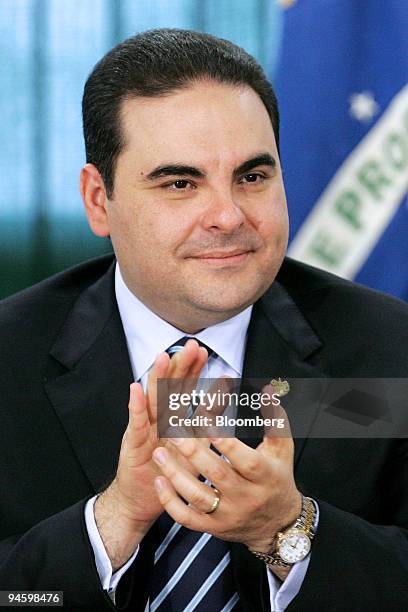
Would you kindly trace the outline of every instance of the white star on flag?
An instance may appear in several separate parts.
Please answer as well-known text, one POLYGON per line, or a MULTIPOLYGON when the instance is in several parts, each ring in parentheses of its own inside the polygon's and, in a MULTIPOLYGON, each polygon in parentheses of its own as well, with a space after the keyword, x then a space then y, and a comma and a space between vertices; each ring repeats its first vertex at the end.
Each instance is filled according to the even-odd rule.
POLYGON ((350 105, 350 115, 354 118, 362 122, 368 122, 377 114, 379 110, 379 106, 375 100, 373 94, 367 91, 360 93, 352 94, 349 99, 350 105))

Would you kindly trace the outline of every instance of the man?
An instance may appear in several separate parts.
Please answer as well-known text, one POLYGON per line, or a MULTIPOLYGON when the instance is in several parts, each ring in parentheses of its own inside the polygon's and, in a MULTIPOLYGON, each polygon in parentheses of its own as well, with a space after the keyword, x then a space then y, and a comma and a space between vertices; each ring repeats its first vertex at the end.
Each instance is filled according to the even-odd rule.
MULTIPOLYGON (((278 148, 278 113, 273 92, 257 63, 240 48, 207 35, 177 30, 158 30, 135 36, 112 50, 97 65, 85 85, 83 110, 87 163, 81 171, 81 191, 92 232, 111 239, 116 255, 85 263, 3 302, 1 309, 3 376, 1 384, 2 436, 2 529, 0 585, 9 590, 63 590, 65 609, 194 610, 401 610, 408 594, 408 446, 405 440, 263 438, 246 443, 235 438, 206 440, 156 440, 157 378, 196 378, 203 375, 218 376, 323 378, 328 377, 407 377, 408 308, 400 302, 284 258, 289 228, 278 148), (276 538, 293 526, 304 528, 312 549, 285 563, 276 538), (193 338, 170 359, 169 353, 185 337, 193 338)), ((308 430, 319 419, 315 411, 306 409, 299 415, 308 430)))

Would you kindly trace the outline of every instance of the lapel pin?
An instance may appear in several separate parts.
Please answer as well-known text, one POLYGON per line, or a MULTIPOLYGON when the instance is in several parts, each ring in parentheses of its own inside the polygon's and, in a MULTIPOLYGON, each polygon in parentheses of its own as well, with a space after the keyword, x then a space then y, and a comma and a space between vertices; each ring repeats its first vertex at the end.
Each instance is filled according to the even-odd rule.
POLYGON ((272 379, 270 383, 272 387, 273 391, 278 397, 282 397, 288 394, 290 390, 290 386, 288 381, 287 380, 283 380, 279 377, 276 381, 276 379, 272 379))

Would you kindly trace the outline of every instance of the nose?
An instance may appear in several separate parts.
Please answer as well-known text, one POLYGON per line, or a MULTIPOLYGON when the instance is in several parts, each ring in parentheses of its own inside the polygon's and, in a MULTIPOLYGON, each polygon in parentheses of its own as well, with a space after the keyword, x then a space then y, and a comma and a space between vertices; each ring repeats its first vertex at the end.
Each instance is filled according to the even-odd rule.
POLYGON ((213 193, 210 201, 202 217, 202 225, 207 230, 211 230, 215 229, 227 234, 232 233, 245 223, 245 216, 240 206, 234 200, 233 195, 229 190, 213 193))

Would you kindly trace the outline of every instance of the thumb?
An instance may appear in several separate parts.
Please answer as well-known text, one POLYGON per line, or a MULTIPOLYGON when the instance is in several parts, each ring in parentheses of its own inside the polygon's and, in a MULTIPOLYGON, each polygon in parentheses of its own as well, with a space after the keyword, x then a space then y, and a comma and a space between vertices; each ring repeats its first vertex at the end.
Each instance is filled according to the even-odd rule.
POLYGON ((123 439, 121 454, 124 453, 132 462, 133 467, 144 463, 147 459, 149 452, 149 443, 150 423, 148 415, 145 396, 142 387, 140 383, 133 383, 130 385, 129 412, 129 421, 123 439))

